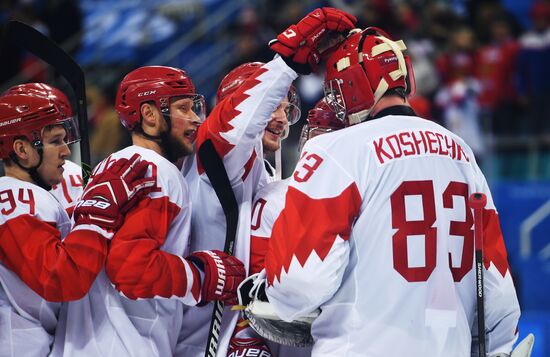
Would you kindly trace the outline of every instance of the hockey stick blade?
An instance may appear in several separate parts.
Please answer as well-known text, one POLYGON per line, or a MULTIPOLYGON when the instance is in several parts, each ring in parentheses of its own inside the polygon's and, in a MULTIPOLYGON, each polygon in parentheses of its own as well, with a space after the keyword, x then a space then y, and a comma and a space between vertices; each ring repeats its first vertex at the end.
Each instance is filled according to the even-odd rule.
MULTIPOLYGON (((224 252, 228 254, 233 254, 234 243, 236 236, 239 214, 239 208, 222 160, 216 151, 212 141, 208 139, 198 148, 198 156, 222 207, 226 220, 226 234, 224 248, 224 252)), ((214 305, 214 309, 211 320, 205 355, 207 357, 215 357, 217 352, 221 325, 224 306, 223 302, 216 301, 214 305)))
POLYGON ((89 146, 87 110, 84 73, 80 66, 76 63, 72 57, 53 41, 32 27, 22 22, 12 20, 8 22, 5 32, 5 36, 6 40, 33 54, 48 64, 64 77, 70 85, 75 95, 77 103, 77 110, 79 127, 81 139, 80 142, 80 155, 84 186, 88 180, 91 169, 90 151, 89 146))

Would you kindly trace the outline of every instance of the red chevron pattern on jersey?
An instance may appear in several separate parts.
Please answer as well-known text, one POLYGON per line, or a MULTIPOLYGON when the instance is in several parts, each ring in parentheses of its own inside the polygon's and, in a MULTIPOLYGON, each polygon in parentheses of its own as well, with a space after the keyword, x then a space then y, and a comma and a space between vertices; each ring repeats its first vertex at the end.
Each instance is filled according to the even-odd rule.
POLYGON ((270 239, 268 252, 266 258, 266 268, 268 283, 272 284, 275 278, 279 279, 283 270, 287 271, 293 258, 296 257, 299 263, 303 266, 314 250, 322 261, 326 257, 338 236, 348 241, 353 221, 360 209, 361 197, 355 183, 343 190, 341 194, 332 198, 314 199, 290 186, 287 193, 285 207, 274 225, 272 237, 286 237, 282 239, 270 239), (308 231, 302 229, 305 225, 316 228, 308 231), (292 226, 292 235, 287 233, 292 226), (295 243, 301 241, 301 246, 295 243))
MULTIPOLYGON (((241 111, 236 108, 251 96, 245 92, 259 84, 260 82, 257 78, 268 70, 262 66, 236 90, 231 96, 227 98, 215 107, 212 112, 203 124, 199 127, 197 138, 197 149, 207 138, 213 138, 213 142, 217 152, 222 158, 237 144, 229 142, 220 134, 233 130, 232 120, 241 114, 241 111)), ((198 165, 199 174, 203 174, 204 170, 199 160, 198 165)))
POLYGON ((493 263, 495 267, 503 277, 509 269, 507 258, 507 253, 503 237, 500 226, 498 215, 494 209, 486 210, 483 211, 484 233, 483 243, 484 265, 486 269, 489 269, 490 264, 493 263))

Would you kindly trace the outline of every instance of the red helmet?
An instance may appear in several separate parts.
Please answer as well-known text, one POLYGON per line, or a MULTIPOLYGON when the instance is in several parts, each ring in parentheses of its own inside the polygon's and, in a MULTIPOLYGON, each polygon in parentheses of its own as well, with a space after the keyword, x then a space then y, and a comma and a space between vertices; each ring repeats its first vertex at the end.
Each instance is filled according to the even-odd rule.
POLYGON ((192 97, 194 103, 193 110, 200 119, 204 121, 205 113, 205 101, 202 95, 196 94, 195 87, 191 79, 184 70, 171 67, 161 66, 145 66, 137 69, 127 74, 120 83, 116 99, 115 108, 123 125, 129 130, 133 130, 140 122, 141 117, 140 110, 141 104, 152 101, 164 113, 169 114, 170 98, 180 96, 192 97))
POLYGON ((229 72, 222 80, 217 90, 216 96, 216 100, 218 103, 231 94, 246 80, 262 66, 266 63, 260 62, 249 62, 238 66, 229 72))
POLYGON ((13 142, 18 138, 23 136, 27 139, 36 147, 42 146, 42 129, 47 126, 52 125, 62 125, 66 131, 65 143, 69 144, 78 141, 80 138, 76 123, 72 117, 65 118, 61 111, 54 101, 46 97, 30 94, 6 94, 0 97, 0 158, 4 159, 8 158, 13 149, 13 142))
POLYGON ((308 112, 307 123, 303 126, 300 138, 299 148, 300 152, 306 141, 316 136, 337 130, 344 128, 344 123, 337 118, 336 114, 325 98, 323 98, 317 102, 313 109, 308 112))
POLYGON ((35 82, 33 83, 27 83, 14 86, 8 89, 3 95, 10 94, 34 94, 39 96, 43 96, 47 97, 53 101, 59 108, 62 114, 66 117, 72 117, 73 113, 72 108, 70 102, 65 94, 60 90, 56 88, 44 83, 35 82))
MULTIPOLYGON (((233 93, 245 81, 261 67, 266 63, 260 62, 249 62, 238 66, 228 73, 222 80, 217 90, 216 99, 218 103, 233 93)), ((289 125, 295 124, 300 118, 301 114, 300 107, 301 103, 300 98, 294 86, 291 84, 287 97, 289 104, 286 110, 287 118, 289 125)))
POLYGON ((415 88, 414 76, 409 57, 402 54, 406 47, 403 41, 393 41, 383 30, 373 27, 362 30, 352 30, 346 40, 342 42, 328 60, 325 81, 325 94, 329 99, 329 103, 336 113, 338 118, 344 122, 346 126, 356 124, 365 120, 376 103, 389 90, 402 87, 408 95, 414 94, 415 88))

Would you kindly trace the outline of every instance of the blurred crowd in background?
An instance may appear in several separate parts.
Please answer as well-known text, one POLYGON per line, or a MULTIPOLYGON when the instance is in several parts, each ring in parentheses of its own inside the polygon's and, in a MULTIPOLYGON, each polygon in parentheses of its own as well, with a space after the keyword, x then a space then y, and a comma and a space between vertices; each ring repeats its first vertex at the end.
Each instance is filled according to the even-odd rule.
MULTIPOLYGON (((0 23, 15 18, 31 24, 63 46, 84 69, 86 74, 91 145, 93 164, 129 142, 112 108, 117 86, 123 75, 138 66, 156 64, 183 68, 191 75, 199 92, 205 95, 212 109, 218 83, 229 70, 246 61, 268 61, 273 55, 266 45, 276 34, 316 7, 331 6, 344 9, 358 17, 360 27, 377 26, 387 31, 393 38, 404 40, 412 57, 418 92, 410 101, 420 116, 439 122, 464 138, 474 151, 490 181, 512 179, 542 180, 550 178, 550 2, 541 0, 364 0, 360 1, 268 0, 123 0, 119 1, 101 0, 10 0, 1 2, 0 23)), ((12 47, 0 67, 0 90, 27 81, 45 81, 64 89, 68 86, 39 60, 12 47)), ((308 110, 322 95, 322 78, 316 74, 299 79, 297 85, 302 101, 302 120, 292 128, 290 137, 284 142, 285 174, 290 172, 298 155, 297 140, 308 110)))

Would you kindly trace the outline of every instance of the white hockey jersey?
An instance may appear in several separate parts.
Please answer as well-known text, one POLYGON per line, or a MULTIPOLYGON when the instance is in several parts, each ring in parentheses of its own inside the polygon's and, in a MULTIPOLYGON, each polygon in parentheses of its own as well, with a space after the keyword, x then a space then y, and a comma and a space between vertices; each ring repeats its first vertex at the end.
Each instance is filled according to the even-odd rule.
POLYGON ((266 256, 267 296, 280 316, 287 321, 321 307, 322 312, 312 325, 312 333, 315 340, 312 356, 400 356, 423 357, 430 356, 461 357, 470 356, 472 334, 477 335, 474 321, 476 314, 473 225, 473 214, 467 197, 474 192, 484 192, 489 200, 484 212, 485 314, 488 353, 510 352, 517 337, 516 331, 520 312, 496 211, 486 180, 476 163, 471 150, 460 138, 435 123, 414 116, 390 115, 317 137, 307 142, 290 182, 283 211, 275 223, 266 256))
POLYGON ((191 269, 190 264, 183 257, 188 255, 188 243, 191 209, 187 184, 177 167, 163 157, 151 150, 136 146, 131 146, 109 156, 96 167, 93 174, 101 172, 115 160, 121 158, 129 158, 135 153, 141 154, 142 159, 151 163, 146 174, 157 178, 157 188, 126 214, 124 223, 112 239, 105 269, 98 277, 89 292, 83 299, 69 303, 63 307, 52 356, 169 356, 174 355, 183 316, 183 303, 194 305, 200 300, 200 277, 197 269, 191 269), (133 300, 139 297, 148 299, 133 300))
POLYGON ((250 269, 250 274, 258 273, 265 268, 265 256, 267 252, 270 237, 271 237, 273 225, 284 207, 286 193, 289 184, 290 178, 284 180, 271 182, 258 191, 254 199, 251 226, 250 269))
POLYGON ((71 217, 76 203, 83 193, 83 186, 82 171, 81 167, 72 161, 66 160, 63 166, 64 171, 63 174, 63 180, 58 184, 52 186, 51 193, 58 201, 68 213, 69 217, 71 217))
MULTIPOLYGON (((234 255, 248 267, 250 234, 250 222, 252 201, 256 191, 269 181, 264 164, 261 138, 273 112, 287 94, 290 86, 297 75, 281 58, 276 58, 263 66, 232 94, 217 105, 199 129, 196 148, 210 138, 223 161, 239 206, 239 220, 234 255)), ((215 249, 223 250, 225 238, 225 218, 217 197, 200 163, 196 160, 185 164, 183 172, 189 184, 193 206, 191 243, 190 251, 215 249)), ((205 351, 213 304, 198 308, 186 308, 180 342, 177 355, 186 357, 203 356, 205 351)), ((230 338, 239 314, 226 308, 223 315, 220 340, 218 350, 218 356, 226 356, 230 338)))
MULTIPOLYGON (((290 178, 270 183, 263 187, 257 194, 254 200, 253 213, 252 211, 250 254, 250 274, 258 273, 265 268, 265 257, 272 232, 273 225, 284 207, 285 203, 285 198, 290 178)), ((270 341, 266 341, 273 357, 306 357, 311 355, 311 348, 292 347, 278 344, 270 341)), ((251 330, 251 327, 246 328, 251 330)))
POLYGON ((100 269, 104 264, 107 253, 106 240, 97 233, 84 230, 68 234, 72 225, 66 212, 56 199, 48 192, 36 185, 10 177, 1 177, 0 183, 0 356, 46 356, 50 351, 57 322, 60 302, 82 297, 88 290, 100 269))

